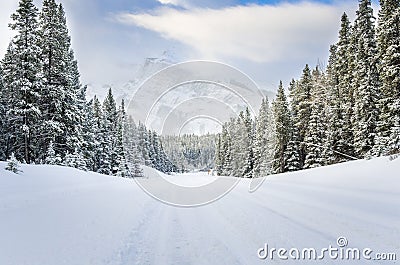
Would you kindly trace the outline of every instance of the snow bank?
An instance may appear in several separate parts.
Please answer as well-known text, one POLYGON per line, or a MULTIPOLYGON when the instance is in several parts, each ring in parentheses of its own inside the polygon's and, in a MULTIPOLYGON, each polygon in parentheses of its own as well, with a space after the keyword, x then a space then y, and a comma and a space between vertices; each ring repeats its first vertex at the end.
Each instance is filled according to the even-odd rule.
MULTIPOLYGON (((320 248, 335 244, 339 235, 347 238, 349 247, 370 248, 377 252, 396 252, 399 259, 400 240, 400 159, 390 161, 386 157, 367 161, 356 161, 327 167, 270 176, 255 193, 248 193, 249 180, 242 180, 231 193, 214 203, 203 207, 186 209, 167 206, 145 194, 132 180, 113 177, 56 166, 22 165, 23 172, 18 175, 4 170, 5 163, 0 161, 0 264, 12 265, 83 264, 282 264, 307 264, 307 261, 259 260, 257 250, 267 244, 271 247, 296 248, 309 247, 320 248)), ((198 185, 200 180, 210 180, 207 176, 196 174, 164 176, 185 185, 198 185)), ((393 261, 350 261, 345 264, 394 264, 393 261)), ((153 169, 145 168, 145 172, 153 181, 158 175, 153 169)), ((340 264, 344 261, 311 261, 312 264, 340 264)))

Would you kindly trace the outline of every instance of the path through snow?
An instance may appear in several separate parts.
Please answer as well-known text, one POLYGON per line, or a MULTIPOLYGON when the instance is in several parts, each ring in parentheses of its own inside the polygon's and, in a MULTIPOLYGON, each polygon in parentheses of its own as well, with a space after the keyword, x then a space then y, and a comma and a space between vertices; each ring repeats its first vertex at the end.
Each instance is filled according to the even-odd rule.
MULTIPOLYGON (((340 236, 345 236, 349 243, 348 247, 370 248, 377 252, 395 252, 400 257, 400 167, 400 159, 389 161, 385 158, 368 161, 358 161, 317 169, 268 177, 260 189, 253 193, 248 192, 249 180, 243 180, 226 196, 214 203, 198 208, 179 208, 166 205, 148 196, 131 180, 109 177, 56 166, 23 166, 24 173, 18 175, 2 170, 6 164, 0 162, 0 264, 15 265, 80 264, 223 264, 306 264, 306 261, 260 260, 256 251, 266 243, 271 247, 295 248, 313 247, 319 249, 332 245, 336 247, 336 239, 340 236)), ((197 185, 202 181, 213 180, 208 176, 199 174, 191 175, 173 176, 173 181, 189 185, 197 185)), ((395 264, 394 261, 368 261, 345 261, 346 264, 395 264)), ((329 259, 311 264, 342 264, 343 261, 333 261, 329 259)))

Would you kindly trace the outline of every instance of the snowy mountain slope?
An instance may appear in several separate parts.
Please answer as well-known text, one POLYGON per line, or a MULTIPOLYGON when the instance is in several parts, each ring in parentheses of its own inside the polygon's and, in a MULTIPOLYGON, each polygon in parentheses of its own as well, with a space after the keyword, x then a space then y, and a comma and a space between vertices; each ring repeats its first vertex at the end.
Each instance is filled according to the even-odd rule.
MULTIPOLYGON (((112 177, 55 166, 22 166, 23 173, 16 175, 4 170, 5 163, 0 163, 0 264, 15 265, 78 264, 307 264, 307 261, 279 260, 259 260, 256 252, 266 244, 278 248, 307 247, 322 248, 336 245, 336 240, 340 235, 347 238, 349 247, 370 248, 377 252, 395 252, 400 258, 400 180, 398 174, 400 170, 400 158, 390 162, 386 157, 367 161, 357 161, 316 169, 268 177, 262 186, 254 193, 248 193, 249 180, 242 180, 231 193, 214 203, 200 208, 178 208, 165 205, 148 196, 131 180, 112 177)), ((173 182, 188 186, 203 184, 212 181, 213 177, 201 173, 171 176, 173 182)), ((350 261, 345 264, 396 264, 392 261, 350 261)), ((313 261, 312 264, 342 264, 343 262, 328 259, 324 261, 313 261)), ((145 168, 146 175, 150 175, 151 169, 145 168)))
MULTIPOLYGON (((96 95, 102 99, 106 96, 107 92, 110 87, 113 89, 113 93, 118 102, 122 99, 130 100, 130 99, 137 89, 145 80, 153 75, 159 71, 164 69, 172 65, 176 64, 174 57, 167 52, 164 52, 163 56, 151 58, 145 58, 142 63, 132 68, 132 75, 131 79, 118 83, 103 84, 91 83, 87 84, 88 88, 87 92, 87 96, 89 99, 96 95)), ((265 95, 266 95, 271 99, 275 97, 275 92, 263 87, 260 87, 265 95)))
MULTIPOLYGON (((130 81, 124 82, 117 84, 88 84, 87 91, 87 98, 90 99, 96 96, 103 100, 108 92, 110 87, 116 100, 119 104, 124 98, 128 115, 132 115, 135 120, 139 120, 147 123, 148 127, 155 130, 161 134, 172 135, 177 133, 174 125, 186 122, 195 116, 206 116, 220 119, 221 122, 228 121, 230 117, 238 115, 240 111, 249 106, 249 102, 245 101, 242 94, 235 90, 240 83, 236 84, 237 80, 231 80, 232 84, 232 88, 226 88, 220 85, 196 81, 185 83, 173 88, 169 87, 162 80, 158 80, 156 86, 142 87, 146 80, 158 72, 175 64, 173 60, 168 54, 159 58, 146 58, 142 64, 132 71, 132 77, 130 81), (215 117, 215 113, 224 113, 219 117, 215 117), (150 112, 149 106, 153 106, 150 112), (193 107, 193 105, 202 107, 193 107), (163 127, 163 130, 158 128, 163 127)), ((192 133, 203 134, 206 132, 217 132, 221 129, 219 124, 202 119, 201 124, 190 124, 189 129, 183 128, 184 133, 192 133), (200 131, 197 127, 201 127, 200 131)), ((253 95, 260 99, 255 105, 251 106, 257 111, 263 95, 267 96, 271 99, 275 97, 275 92, 260 87, 261 91, 253 91, 253 95)), ((168 73, 168 80, 171 76, 178 81, 183 74, 173 69, 172 73, 168 73)))
POLYGON ((144 81, 152 75, 161 70, 173 64, 172 59, 167 56, 163 56, 159 58, 146 58, 142 64, 137 66, 132 69, 132 79, 126 82, 106 84, 96 84, 94 83, 88 84, 88 88, 87 95, 89 99, 96 95, 100 98, 103 99, 106 95, 110 86, 113 90, 113 93, 118 101, 119 103, 123 99, 129 100, 143 81, 144 81))

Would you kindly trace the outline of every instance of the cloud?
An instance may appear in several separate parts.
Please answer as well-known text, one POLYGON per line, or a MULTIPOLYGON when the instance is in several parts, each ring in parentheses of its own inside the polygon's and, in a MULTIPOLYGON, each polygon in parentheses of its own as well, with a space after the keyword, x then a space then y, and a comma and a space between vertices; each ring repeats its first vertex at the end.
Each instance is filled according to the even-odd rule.
MULTIPOLYGON (((289 57, 294 59, 307 58, 318 53, 318 50, 328 50, 330 45, 335 39, 340 23, 340 17, 344 10, 353 10, 354 6, 335 5, 307 2, 293 4, 285 3, 277 5, 260 5, 238 6, 219 9, 197 8, 189 10, 179 10, 168 7, 160 8, 151 13, 143 13, 139 14, 125 13, 116 15, 118 21, 127 24, 132 24, 156 32, 166 39, 181 42, 195 51, 201 56, 208 58, 230 58, 243 59, 258 63, 273 62, 289 57)), ((180 0, 158 0, 165 2, 174 2, 180 0)))
POLYGON ((187 3, 185 1, 181 0, 158 0, 158 2, 164 5, 168 5, 181 6, 186 6, 187 3))
POLYGON ((10 42, 12 38, 14 33, 9 30, 8 25, 11 21, 10 15, 17 9, 18 3, 19 2, 13 1, 3 1, 1 5, 2 5, 0 11, 0 37, 1 35, 0 44, 0 59, 4 55, 10 42))

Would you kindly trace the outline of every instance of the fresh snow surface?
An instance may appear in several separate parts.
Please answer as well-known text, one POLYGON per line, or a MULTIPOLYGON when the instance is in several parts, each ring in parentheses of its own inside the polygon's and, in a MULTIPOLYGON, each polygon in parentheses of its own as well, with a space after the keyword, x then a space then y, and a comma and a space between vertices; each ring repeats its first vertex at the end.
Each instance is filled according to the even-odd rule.
MULTIPOLYGON (((123 264, 293 264, 307 264, 307 261, 279 260, 260 260, 257 256, 257 250, 267 244, 271 247, 282 248, 322 248, 336 245, 338 236, 346 236, 349 248, 370 248, 377 252, 397 253, 397 261, 400 257, 400 158, 392 161, 385 157, 367 161, 358 161, 293 173, 282 174, 268 177, 260 188, 254 193, 248 193, 250 180, 242 180, 229 194, 212 204, 195 208, 179 208, 163 204, 144 193, 133 180, 111 177, 58 166, 22 165, 23 172, 18 175, 4 170, 6 163, 0 162, 0 265, 123 264)), ((170 176, 171 181, 186 186, 204 185, 215 178, 202 173, 170 176)), ((395 261, 338 261, 328 260, 308 262, 312 264, 396 264, 395 261)))

